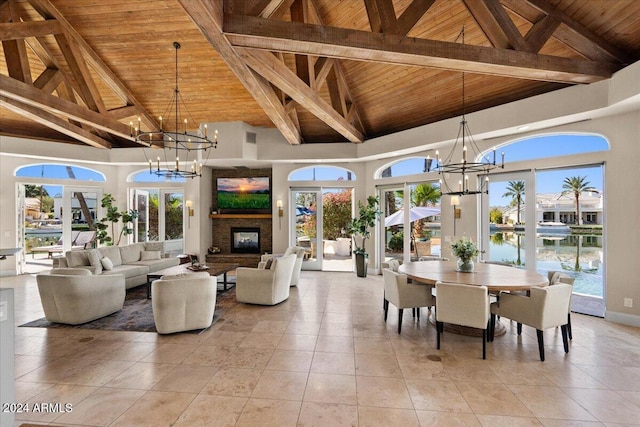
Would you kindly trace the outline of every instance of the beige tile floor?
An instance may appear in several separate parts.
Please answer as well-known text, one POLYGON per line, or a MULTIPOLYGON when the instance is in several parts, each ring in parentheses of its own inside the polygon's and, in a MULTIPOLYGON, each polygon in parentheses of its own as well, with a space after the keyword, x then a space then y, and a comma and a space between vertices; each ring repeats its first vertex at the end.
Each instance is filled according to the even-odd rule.
MULTIPOLYGON (((24 422, 60 425, 104 426, 388 426, 511 426, 640 425, 640 329, 610 323, 598 318, 574 314, 571 353, 564 355, 559 330, 551 329, 545 333, 547 362, 539 362, 535 331, 525 326, 522 337, 515 335, 515 325, 505 321, 509 333, 488 344, 487 360, 482 360, 480 339, 445 333, 440 351, 435 349, 435 328, 426 322, 426 309, 419 323, 406 311, 401 335, 397 334, 397 311, 391 306, 387 325, 382 319, 382 276, 358 278, 352 273, 303 272, 300 287, 293 288, 289 300, 275 307, 240 305, 225 312, 224 317, 204 333, 161 336, 154 333, 116 332, 64 329, 16 328, 16 390, 18 402, 72 403, 72 413, 19 414, 16 427, 24 422)), ((2 286, 15 288, 17 325, 43 316, 33 275, 2 279, 2 286)))

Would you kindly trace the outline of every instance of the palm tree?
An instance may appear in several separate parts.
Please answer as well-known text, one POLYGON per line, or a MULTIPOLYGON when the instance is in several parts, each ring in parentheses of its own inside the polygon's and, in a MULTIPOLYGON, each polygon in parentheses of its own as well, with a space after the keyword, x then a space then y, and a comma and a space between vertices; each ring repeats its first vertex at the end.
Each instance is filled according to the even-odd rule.
MULTIPOLYGON (((441 197, 440 189, 439 188, 427 183, 422 183, 417 185, 416 185, 412 192, 411 197, 413 206, 435 206, 439 201, 441 197)), ((423 220, 422 219, 414 221, 414 236, 419 238, 422 234, 423 226, 423 220)))
POLYGON ((576 207, 576 220, 578 225, 582 224, 582 221, 580 213, 579 199, 581 195, 584 191, 592 190, 588 181, 586 181, 586 176, 581 177, 579 176, 575 176, 573 177, 568 177, 564 179, 562 188, 565 190, 560 194, 563 196, 569 194, 573 194, 575 199, 576 207))
POLYGON ((525 191, 525 182, 520 180, 521 181, 509 181, 506 191, 501 197, 512 197, 512 205, 515 203, 517 206, 517 223, 521 223, 520 218, 521 204, 524 197, 525 191))

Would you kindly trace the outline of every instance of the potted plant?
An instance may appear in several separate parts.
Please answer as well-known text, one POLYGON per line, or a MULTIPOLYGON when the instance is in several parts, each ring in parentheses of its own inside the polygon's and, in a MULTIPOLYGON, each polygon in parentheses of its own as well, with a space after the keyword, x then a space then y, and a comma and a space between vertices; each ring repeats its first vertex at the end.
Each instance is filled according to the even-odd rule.
POLYGON ((451 245, 452 251, 457 259, 457 271, 462 272, 472 272, 474 269, 474 263, 472 258, 478 255, 479 252, 476 245, 470 240, 465 238, 455 241, 451 245))
POLYGON ((133 234, 133 228, 130 224, 138 217, 138 213, 136 210, 132 210, 120 212, 117 206, 112 206, 115 199, 112 195, 107 193, 104 196, 101 201, 101 206, 107 209, 106 216, 96 223, 97 234, 97 238, 100 243, 109 246, 114 245, 115 236, 115 224, 122 220, 123 226, 119 233, 117 241, 115 241, 116 246, 120 244, 122 236, 133 234), (111 228, 111 237, 109 234, 107 229, 111 228))
POLYGON ((375 226, 375 222, 379 217, 381 213, 379 209, 379 198, 372 196, 368 196, 366 206, 360 200, 358 203, 358 216, 352 219, 348 226, 348 233, 351 235, 354 246, 353 252, 355 255, 357 277, 366 277, 368 260, 368 255, 365 251, 365 245, 366 239, 370 237, 370 229, 375 226))

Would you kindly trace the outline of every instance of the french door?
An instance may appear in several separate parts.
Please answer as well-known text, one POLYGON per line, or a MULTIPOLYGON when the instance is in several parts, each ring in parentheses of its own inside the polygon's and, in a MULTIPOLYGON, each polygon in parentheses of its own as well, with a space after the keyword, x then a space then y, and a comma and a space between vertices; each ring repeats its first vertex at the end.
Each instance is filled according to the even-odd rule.
POLYGON ((292 188, 290 192, 290 227, 290 246, 300 246, 305 248, 305 253, 302 266, 303 270, 322 270, 323 260, 322 240, 323 232, 323 215, 322 190, 319 188, 312 188, 298 189, 292 188))
POLYGON ((150 208, 149 191, 137 189, 135 189, 133 195, 133 203, 134 209, 138 211, 138 216, 134 222, 134 226, 135 242, 145 242, 150 240, 149 232, 150 232, 149 222, 150 208))

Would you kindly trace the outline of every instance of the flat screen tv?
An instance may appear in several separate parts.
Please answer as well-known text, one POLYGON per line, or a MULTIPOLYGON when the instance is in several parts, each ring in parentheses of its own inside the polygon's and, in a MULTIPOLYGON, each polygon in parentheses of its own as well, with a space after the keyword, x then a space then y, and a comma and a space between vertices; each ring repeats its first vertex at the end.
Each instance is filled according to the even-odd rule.
POLYGON ((270 177, 252 177, 240 178, 236 177, 230 178, 219 177, 217 180, 217 199, 218 208, 221 213, 271 213, 271 208, 270 181, 270 177))

